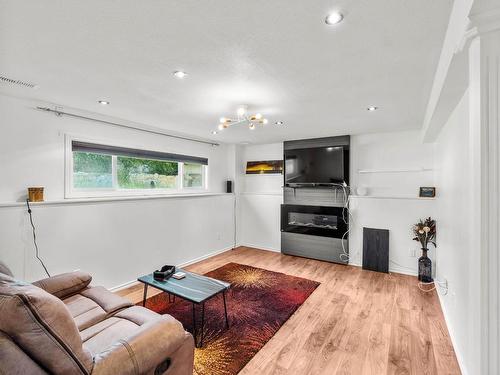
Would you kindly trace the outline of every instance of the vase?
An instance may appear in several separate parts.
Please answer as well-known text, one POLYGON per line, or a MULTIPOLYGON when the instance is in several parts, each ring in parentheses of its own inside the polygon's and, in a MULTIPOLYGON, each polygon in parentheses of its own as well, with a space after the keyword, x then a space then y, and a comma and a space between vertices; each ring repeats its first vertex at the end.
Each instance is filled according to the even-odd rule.
POLYGON ((418 263, 418 280, 422 282, 428 283, 433 282, 432 273, 432 261, 428 257, 427 255, 428 249, 424 248, 422 248, 422 256, 419 258, 418 263))

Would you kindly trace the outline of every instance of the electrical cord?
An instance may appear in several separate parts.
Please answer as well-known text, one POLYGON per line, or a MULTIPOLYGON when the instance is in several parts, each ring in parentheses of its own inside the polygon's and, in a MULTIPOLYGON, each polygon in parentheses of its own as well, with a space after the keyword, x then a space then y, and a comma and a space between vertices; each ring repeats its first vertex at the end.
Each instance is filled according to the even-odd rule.
POLYGON ((234 204, 233 208, 234 214, 234 223, 233 242, 233 250, 237 249, 236 248, 237 242, 237 217, 238 219, 237 210, 237 196, 235 191, 234 196, 234 204))
MULTIPOLYGON (((341 260, 349 262, 350 258, 350 254, 346 251, 344 243, 344 238, 350 233, 352 224, 354 223, 354 218, 349 208, 349 202, 350 196, 347 191, 348 186, 345 183, 341 185, 343 191, 344 201, 342 212, 342 216, 344 223, 348 226, 346 231, 341 238, 342 249, 343 253, 339 256, 341 260), (345 211, 347 211, 347 221, 346 218, 345 211)), ((427 283, 419 281, 417 287, 422 291, 427 293, 432 291, 437 290, 437 285, 445 289, 445 295, 447 294, 448 290, 447 282, 443 282, 436 280, 435 281, 427 283), (422 285, 433 285, 433 287, 429 289, 423 288, 422 285)), ((413 269, 402 265, 392 260, 389 261, 401 268, 413 271, 413 269)), ((390 277, 392 277, 389 272, 390 277)))
POLYGON ((29 202, 28 198, 26 201, 27 207, 27 211, 29 215, 29 218, 32 229, 34 248, 35 246, 35 255, 37 259, 38 259, 45 271, 48 277, 52 277, 51 276, 46 267, 42 259, 40 258, 39 253, 39 249, 37 244, 36 233, 36 229, 33 221, 32 212, 29 202))
POLYGON ((349 262, 350 258, 350 254, 346 251, 344 243, 344 239, 350 232, 352 223, 354 220, 349 208, 349 195, 347 191, 348 186, 345 183, 340 185, 342 189, 343 193, 343 201, 342 218, 344 222, 347 226, 347 230, 346 231, 341 238, 341 244, 343 253, 339 257, 342 261, 349 262), (347 220, 345 213, 347 209, 347 220))
POLYGON ((437 286, 440 286, 445 291, 441 294, 446 295, 448 292, 448 286, 446 281, 443 281, 435 280, 432 282, 419 282, 417 285, 420 290, 424 292, 430 292, 434 290, 438 290, 437 286), (426 289, 421 287, 424 285, 432 285, 434 286, 430 289, 426 289))

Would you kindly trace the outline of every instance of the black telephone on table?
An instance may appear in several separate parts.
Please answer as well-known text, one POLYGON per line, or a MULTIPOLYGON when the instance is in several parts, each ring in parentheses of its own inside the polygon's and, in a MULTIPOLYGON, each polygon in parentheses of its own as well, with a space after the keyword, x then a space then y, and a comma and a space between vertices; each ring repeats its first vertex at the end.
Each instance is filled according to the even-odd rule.
POLYGON ((153 272, 153 278, 158 281, 162 281, 166 280, 172 276, 175 272, 176 269, 175 266, 169 265, 165 265, 160 269, 162 270, 157 270, 153 272))

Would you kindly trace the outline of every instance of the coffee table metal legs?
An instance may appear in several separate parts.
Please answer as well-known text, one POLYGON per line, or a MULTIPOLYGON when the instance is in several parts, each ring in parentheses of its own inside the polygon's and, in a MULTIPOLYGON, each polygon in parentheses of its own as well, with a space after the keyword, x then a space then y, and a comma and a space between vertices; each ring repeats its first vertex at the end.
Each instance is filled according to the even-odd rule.
POLYGON ((195 345, 198 349, 199 348, 203 346, 204 332, 204 324, 205 306, 204 301, 201 305, 201 327, 200 330, 202 331, 197 333, 196 325, 195 310, 195 303, 192 303, 193 328, 193 336, 195 341, 195 345), (198 335, 199 337, 200 335, 199 340, 198 339, 198 335))
POLYGON ((177 296, 173 295, 170 295, 172 294, 168 293, 168 299, 169 303, 175 303, 175 297, 177 296))
MULTIPOLYGON (((196 331, 195 308, 195 303, 192 304, 193 314, 193 333, 195 340, 196 347, 200 348, 203 346, 204 336, 204 331, 205 309, 205 304, 204 301, 201 305, 201 329, 200 327, 201 332, 199 332, 197 336, 196 331), (199 335, 199 340, 197 339, 199 335)), ((224 311, 225 317, 226 329, 229 329, 229 324, 227 312, 226 295, 226 291, 223 291, 223 297, 224 311)))
POLYGON ((143 296, 143 300, 142 304, 144 308, 145 307, 147 296, 148 284, 145 283, 144 286, 143 296))
MULTIPOLYGON (((201 304, 201 325, 200 330, 202 331, 197 334, 196 323, 195 307, 195 303, 192 303, 192 308, 193 330, 193 334, 195 341, 195 346, 199 348, 203 346, 204 336, 204 331, 205 309, 205 304, 203 301, 201 304), (197 339, 199 335, 199 340, 197 339)), ((223 291, 223 297, 224 311, 226 327, 228 330, 229 324, 227 312, 226 291, 223 291)), ((145 307, 147 296, 148 284, 145 283, 144 285, 142 305, 145 307)), ((172 301, 170 293, 168 293, 169 303, 175 302, 175 294, 172 301)))
POLYGON ((226 328, 229 329, 229 325, 227 313, 226 300, 226 292, 224 289, 223 293, 223 297, 224 309, 225 316, 226 328))
POLYGON ((203 346, 204 332, 204 325, 205 307, 205 303, 203 302, 201 306, 202 312, 201 329, 201 335, 200 343, 199 347, 201 348, 203 346))
POLYGON ((197 346, 197 342, 196 327, 195 310, 195 305, 196 304, 192 303, 192 309, 193 327, 193 335, 195 342, 195 346, 197 346))

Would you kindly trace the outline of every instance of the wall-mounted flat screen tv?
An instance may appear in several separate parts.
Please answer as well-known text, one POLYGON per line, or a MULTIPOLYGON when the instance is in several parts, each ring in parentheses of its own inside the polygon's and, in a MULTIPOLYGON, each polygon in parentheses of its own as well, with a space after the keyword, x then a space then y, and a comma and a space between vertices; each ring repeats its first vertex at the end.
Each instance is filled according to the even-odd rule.
POLYGON ((325 147, 285 150, 285 185, 290 186, 304 184, 337 184, 344 183, 349 184, 349 149, 340 146, 334 147, 325 147))

